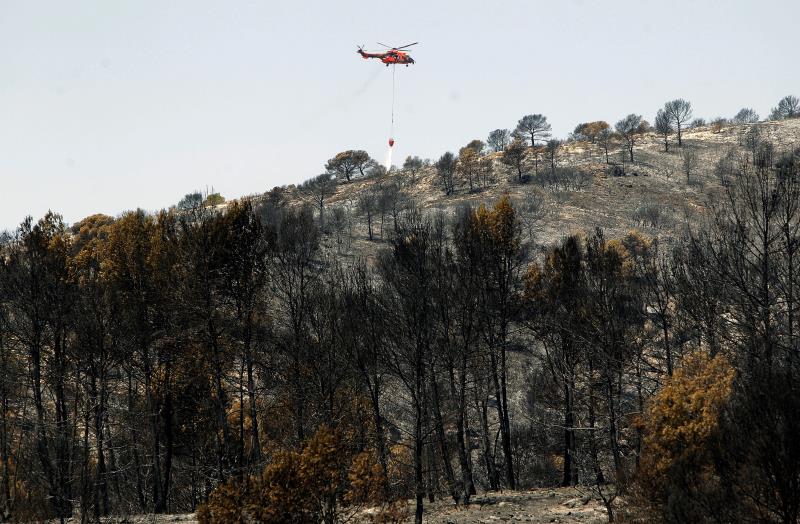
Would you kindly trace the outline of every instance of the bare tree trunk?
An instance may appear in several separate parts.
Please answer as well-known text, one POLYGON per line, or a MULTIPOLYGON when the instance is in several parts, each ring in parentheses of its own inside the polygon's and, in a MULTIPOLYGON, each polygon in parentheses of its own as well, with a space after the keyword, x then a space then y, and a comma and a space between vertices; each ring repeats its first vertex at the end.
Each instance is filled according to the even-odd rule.
MULTIPOLYGON (((80 488, 79 505, 81 509, 80 518, 80 522, 83 524, 88 522, 90 517, 90 507, 93 517, 93 522, 100 523, 99 506, 99 499, 95 484, 94 489, 90 489, 91 478, 89 461, 90 453, 89 435, 92 424, 91 407, 87 405, 83 411, 83 436, 81 448, 83 452, 80 475, 80 488), (90 496, 92 499, 90 503, 90 496)), ((63 519, 61 515, 58 516, 63 519)))
POLYGON ((504 454, 504 459, 506 484, 509 489, 515 489, 515 480, 513 472, 513 466, 510 439, 510 428, 507 410, 507 399, 505 373, 505 352, 504 345, 500 343, 500 356, 501 360, 499 370, 494 350, 490 350, 491 373, 495 391, 495 398, 497 403, 498 419, 500 423, 501 443, 504 454))
POLYGON ((606 376, 606 396, 609 424, 609 440, 613 456, 615 471, 615 482, 621 481, 622 469, 621 457, 618 440, 616 417, 617 415, 614 400, 613 384, 610 376, 606 376))
POLYGON ((60 509, 58 506, 58 493, 55 488, 56 482, 54 476, 54 467, 51 461, 49 451, 45 425, 46 424, 41 381, 41 346, 36 340, 31 346, 29 355, 31 360, 33 389, 34 400, 36 415, 37 452, 47 484, 54 511, 59 515, 60 509))
POLYGON ((423 464, 423 454, 424 440, 423 429, 427 421, 427 407, 425 387, 425 374, 424 359, 425 353, 422 341, 422 334, 418 332, 414 352, 414 386, 415 420, 414 449, 416 506, 415 511, 415 524, 422 524, 424 497, 423 464))
POLYGON ((304 403, 301 394, 300 363, 298 354, 298 350, 295 350, 292 362, 292 383, 294 396, 295 432, 298 444, 302 444, 305 439, 304 426, 304 403))
POLYGON ((249 402, 249 414, 251 421, 251 462, 258 465, 261 461, 261 451, 257 412, 257 408, 252 354, 250 329, 248 326, 245 338, 244 351, 247 376, 247 391, 249 402))
POLYGON ((469 505, 470 496, 474 493, 474 485, 471 468, 468 459, 467 451, 465 443, 466 429, 465 425, 466 421, 465 383, 466 379, 465 367, 466 363, 466 352, 463 352, 462 367, 459 374, 459 388, 456 387, 454 368, 453 364, 449 366, 449 375, 451 396, 457 400, 457 449, 461 474, 461 486, 463 497, 464 505, 469 505))
MULTIPOLYGON (((218 474, 220 479, 224 479, 230 464, 230 447, 231 437, 226 415, 227 401, 227 395, 223 385, 222 355, 219 343, 217 330, 213 318, 209 317, 207 321, 207 332, 212 352, 212 360, 216 398, 214 403, 218 430, 221 434, 221 442, 219 433, 217 433, 218 474)), ((206 297, 206 310, 210 312, 213 307, 210 303, 210 298, 206 297)))
POLYGON ((596 476, 596 482, 602 485, 605 481, 604 476, 599 461, 597 449, 596 434, 595 436, 596 426, 596 404, 593 381, 594 381, 593 359, 589 358, 589 363, 588 386, 589 402, 588 412, 589 422, 589 439, 590 455, 596 476))
MULTIPOLYGON (((388 470, 386 446, 384 435, 383 421, 380 410, 380 389, 377 379, 371 389, 371 401, 373 413, 373 418, 375 426, 375 437, 379 461, 384 478, 388 478, 388 470)), ((385 487, 388 491, 388 486, 385 487)))
POLYGON ((480 417, 482 435, 483 453, 484 461, 487 471, 487 476, 491 490, 497 490, 499 486, 498 474, 495 467, 494 455, 493 455, 489 436, 487 399, 485 394, 483 399, 479 400, 476 392, 476 403, 480 417))
POLYGON ((92 377, 90 386, 92 401, 94 405, 94 429, 97 461, 94 484, 94 491, 95 517, 106 516, 109 511, 109 506, 107 476, 105 461, 104 436, 103 423, 105 415, 105 391, 104 380, 102 369, 103 365, 101 362, 100 381, 100 385, 99 392, 96 383, 96 379, 92 377))
POLYGON ((577 480, 573 475, 574 468, 573 463, 573 455, 575 448, 574 417, 573 404, 574 382, 571 375, 564 378, 564 393, 565 399, 564 408, 565 412, 564 445, 564 466, 562 486, 570 486, 575 484, 577 480))
POLYGON ((238 384, 238 411, 239 417, 238 426, 238 442, 237 465, 237 470, 243 473, 245 444, 245 426, 244 422, 245 418, 244 395, 244 383, 245 365, 242 360, 239 371, 238 384))
MULTIPOLYGON (((121 490, 119 478, 119 469, 117 465, 116 454, 114 450, 115 446, 113 443, 108 446, 109 464, 109 468, 112 473, 111 478, 113 481, 112 485, 115 498, 115 500, 120 500, 122 490, 121 490)), ((113 441, 112 437, 110 434, 105 438, 109 441, 113 441)), ((105 425, 108 426, 107 414, 106 416, 105 425)), ((109 513, 111 507, 109 501, 109 513)), ((107 476, 108 478, 108 471, 107 476)))
POLYGON ((467 415, 465 410, 464 426, 466 454, 466 464, 469 474, 469 482, 468 487, 464 489, 471 497, 477 494, 476 488, 474 482, 474 464, 472 454, 472 449, 470 435, 469 418, 467 415))
POLYGON ((414 458, 415 484, 415 497, 416 501, 415 512, 415 524, 422 524, 424 498, 423 463, 423 433, 422 429, 423 423, 423 418, 421 402, 422 389, 419 384, 419 378, 417 378, 417 384, 415 388, 416 396, 415 401, 414 458))
POLYGON ((430 377, 434 417, 434 421, 442 459, 443 468, 450 493, 456 503, 460 501, 460 494, 456 485, 454 472, 450 460, 450 454, 449 447, 446 440, 440 404, 439 391, 435 373, 431 372, 430 377))
POLYGON ((171 363, 166 365, 165 381, 166 387, 163 411, 163 420, 165 444, 165 453, 163 471, 163 483, 160 492, 160 498, 156 506, 155 513, 164 513, 168 511, 169 491, 171 476, 173 449, 172 401, 171 384, 171 363))
MULTIPOLYGON (((65 380, 67 372, 65 349, 65 330, 58 321, 54 329, 53 357, 55 362, 55 375, 54 382, 56 425, 55 457, 57 492, 58 496, 57 500, 60 518, 67 518, 71 516, 73 511, 72 492, 72 456, 70 442, 71 438, 69 423, 70 419, 68 408, 65 380)), ((78 404, 76 399, 75 404, 76 412, 78 404)), ((77 420, 77 414, 74 420, 77 420)))
POLYGON ((673 363, 671 347, 669 341, 668 325, 668 321, 666 316, 666 312, 661 314, 662 321, 663 339, 665 354, 667 369, 668 376, 672 376, 673 372, 673 363))
POLYGON ((426 445, 427 463, 428 467, 427 471, 428 475, 427 490, 429 504, 435 502, 435 496, 438 489, 438 471, 435 451, 433 442, 426 445))
POLYGON ((3 471, 2 475, 3 511, 2 518, 3 522, 9 521, 12 516, 12 508, 10 468, 9 432, 8 428, 9 396, 7 381, 10 380, 7 358, 8 353, 3 344, 2 334, 0 331, 0 361, 2 364, 2 377, 0 377, 0 383, 2 386, 0 393, 2 404, 2 419, 0 429, 0 459, 3 471))
MULTIPOLYGON (((642 379, 642 367, 641 365, 642 357, 641 353, 637 355, 636 370, 637 383, 636 384, 639 417, 643 415, 645 410, 642 379)), ((636 466, 639 467, 639 459, 641 455, 641 451, 643 438, 643 431, 641 425, 637 424, 637 437, 636 460, 636 466)))
MULTIPOLYGON (((146 505, 143 483, 141 473, 141 465, 138 450, 139 435, 137 429, 137 425, 134 421, 131 425, 131 444, 134 463, 134 468, 136 479, 136 492, 140 511, 145 511, 146 505)), ((134 395, 132 381, 132 372, 128 370, 128 412, 131 416, 134 412, 134 395)))
POLYGON ((3 521, 9 521, 12 515, 10 480, 10 474, 9 469, 10 465, 8 443, 8 427, 7 423, 8 399, 4 384, 2 395, 2 433, 0 436, 0 448, 3 471, 2 481, 3 499, 3 521))
POLYGON ((502 412, 501 427, 503 430, 501 434, 506 466, 506 475, 508 486, 512 490, 516 489, 516 480, 514 475, 513 462, 513 456, 511 447, 510 420, 508 409, 506 371, 507 367, 506 360, 505 335, 501 347, 501 367, 500 371, 502 403, 503 407, 502 412))
POLYGON ((146 403, 148 411, 148 419, 150 423, 151 435, 151 448, 152 456, 151 460, 152 472, 152 491, 153 511, 155 512, 156 506, 160 500, 160 490, 162 481, 160 463, 160 433, 158 411, 158 407, 153 393, 152 378, 152 373, 149 352, 146 348, 142 351, 145 369, 145 385, 146 403))

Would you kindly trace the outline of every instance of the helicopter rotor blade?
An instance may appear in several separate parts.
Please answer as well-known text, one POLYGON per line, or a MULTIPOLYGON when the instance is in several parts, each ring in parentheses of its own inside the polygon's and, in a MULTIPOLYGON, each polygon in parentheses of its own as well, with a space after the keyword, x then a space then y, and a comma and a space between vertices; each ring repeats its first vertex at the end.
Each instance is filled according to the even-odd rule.
POLYGON ((393 49, 393 47, 387 45, 380 42, 376 42, 380 45, 388 48, 393 49))
POLYGON ((409 44, 408 44, 394 49, 402 49, 413 46, 414 45, 416 45, 420 42, 416 42, 409 44))

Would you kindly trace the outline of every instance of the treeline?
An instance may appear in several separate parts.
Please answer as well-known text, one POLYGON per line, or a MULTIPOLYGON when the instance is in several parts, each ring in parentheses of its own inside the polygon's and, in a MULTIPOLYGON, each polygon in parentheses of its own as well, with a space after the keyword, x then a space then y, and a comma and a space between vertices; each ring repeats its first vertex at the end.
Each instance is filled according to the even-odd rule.
POLYGON ((508 197, 489 207, 462 208, 452 216, 406 208, 386 245, 374 259, 342 264, 322 250, 319 223, 309 207, 294 207, 277 196, 258 205, 232 201, 223 212, 199 205, 153 215, 138 211, 113 218, 97 214, 69 227, 52 212, 37 222, 28 219, 0 246, 0 495, 5 520, 81 517, 83 522, 114 514, 198 510, 204 523, 254 519, 264 522, 337 522, 367 504, 382 506, 385 521, 403 518, 402 498, 415 498, 415 521, 421 522, 425 500, 442 496, 465 505, 478 490, 583 484, 605 501, 611 520, 620 512, 673 522, 732 521, 797 522, 800 505, 800 344, 800 151, 780 152, 770 143, 754 138, 728 164, 728 184, 708 223, 689 229, 684 239, 669 246, 634 232, 611 240, 602 231, 570 236, 541 252, 530 253, 521 233, 520 217, 508 197))
MULTIPOLYGON (((499 128, 491 131, 485 141, 476 139, 459 149, 458 155, 448 151, 436 160, 425 160, 411 156, 406 158, 401 170, 410 173, 412 184, 421 170, 433 167, 440 187, 447 196, 453 194, 459 187, 471 192, 490 187, 501 174, 520 184, 532 180, 554 191, 582 189, 587 183, 588 174, 573 167, 559 165, 567 143, 582 142, 602 154, 611 174, 626 175, 626 165, 635 162, 635 148, 647 134, 655 134, 663 140, 665 153, 670 151, 670 138, 674 135, 681 150, 682 168, 689 183, 697 164, 697 152, 691 147, 684 148, 683 134, 686 130, 708 126, 716 134, 729 125, 758 124, 760 117, 753 108, 744 107, 731 118, 717 117, 709 120, 694 117, 692 103, 680 98, 667 102, 657 111, 652 124, 641 115, 632 113, 612 125, 603 120, 579 123, 566 138, 553 138, 551 125, 544 114, 523 115, 513 129, 499 128)), ((335 190, 337 182, 350 182, 356 177, 377 179, 386 174, 386 168, 380 165, 363 150, 349 150, 338 153, 326 162, 324 173, 305 182, 301 187, 323 211, 325 201, 335 190)), ((771 111, 769 120, 776 121, 800 117, 800 100, 791 94, 782 98, 771 111)), ((361 213, 370 219, 379 196, 364 196, 369 205, 361 213)))

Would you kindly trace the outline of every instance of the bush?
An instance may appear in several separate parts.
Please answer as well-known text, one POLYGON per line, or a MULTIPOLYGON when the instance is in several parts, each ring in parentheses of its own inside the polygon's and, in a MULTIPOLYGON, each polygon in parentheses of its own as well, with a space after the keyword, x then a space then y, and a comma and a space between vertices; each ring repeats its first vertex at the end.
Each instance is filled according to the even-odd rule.
POLYGON ((266 524, 292 522, 339 522, 343 509, 353 510, 365 504, 376 504, 383 500, 385 481, 382 470, 372 453, 353 453, 337 430, 322 426, 300 451, 279 452, 261 475, 239 479, 233 478, 218 486, 210 495, 207 503, 200 506, 197 511, 198 521, 202 524, 237 522, 258 522, 266 524))
POLYGON ((667 522, 701 522, 721 511, 724 506, 731 503, 717 472, 714 450, 724 446, 720 423, 722 414, 731 397, 735 372, 730 363, 721 355, 711 358, 699 352, 686 358, 684 364, 653 399, 640 425, 644 435, 641 456, 636 478, 641 498, 640 504, 654 510, 667 522))
POLYGON ((711 129, 713 133, 718 133, 722 131, 725 126, 729 123, 727 119, 722 117, 717 117, 711 121, 711 129))
POLYGON ((715 173, 720 183, 723 187, 727 187, 731 185, 733 181, 736 177, 739 171, 740 161, 736 148, 732 148, 720 157, 715 166, 715 173))
POLYGON ((673 224, 672 216, 666 205, 654 202, 646 202, 638 206, 634 211, 632 217, 637 226, 645 226, 654 228, 669 227, 673 224))
POLYGON ((624 166, 614 164, 616 165, 609 166, 608 171, 611 176, 618 177, 625 176, 624 166))
POLYGON ((585 189, 591 184, 592 178, 591 174, 578 169, 557 167, 555 170, 547 170, 539 174, 536 180, 540 186, 550 189, 552 191, 577 191, 585 189))
POLYGON ((778 106, 772 109, 770 116, 770 120, 778 120, 797 117, 800 113, 800 99, 792 95, 788 95, 780 100, 778 106))
POLYGON ((207 196, 205 200, 205 205, 210 206, 215 206, 223 204, 225 202, 225 198, 221 194, 217 193, 212 193, 207 196))
POLYGON ((690 123, 689 127, 694 129, 706 126, 707 124, 705 119, 701 118, 696 118, 690 123))
POLYGON ((741 124, 756 123, 759 119, 759 115, 751 108, 742 108, 733 118, 733 122, 737 124, 741 124))
POLYGON ((203 200, 202 194, 199 192, 193 192, 185 195, 177 205, 178 209, 185 210, 192 209, 198 207, 202 204, 203 200))

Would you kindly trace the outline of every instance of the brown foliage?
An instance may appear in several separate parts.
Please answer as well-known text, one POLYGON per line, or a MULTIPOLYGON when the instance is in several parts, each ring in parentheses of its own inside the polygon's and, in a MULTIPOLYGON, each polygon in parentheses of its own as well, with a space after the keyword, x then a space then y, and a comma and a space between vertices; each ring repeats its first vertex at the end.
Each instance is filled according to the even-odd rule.
POLYGON ((725 499, 715 467, 713 452, 719 445, 719 432, 721 415, 731 396, 735 370, 722 354, 710 359, 705 353, 697 353, 686 358, 684 364, 654 398, 641 423, 644 434, 643 446, 637 478, 643 505, 652 507, 667 521, 695 521, 725 499))
POLYGON ((577 138, 589 141, 593 144, 602 133, 610 128, 609 124, 604 121, 594 121, 579 124, 574 130, 574 134, 577 138))
POLYGON ((247 477, 243 480, 231 479, 217 487, 212 493, 207 503, 200 506, 197 513, 199 522, 203 524, 237 522, 283 523, 288 522, 338 522, 343 509, 352 511, 366 504, 378 504, 383 497, 385 482, 381 468, 372 452, 354 453, 338 430, 323 425, 301 450, 279 452, 260 476, 247 477))
POLYGON ((375 453, 371 451, 365 451, 356 455, 353 459, 348 472, 349 489, 345 495, 344 499, 347 504, 352 506, 370 504, 376 504, 381 502, 386 492, 387 482, 375 453))

